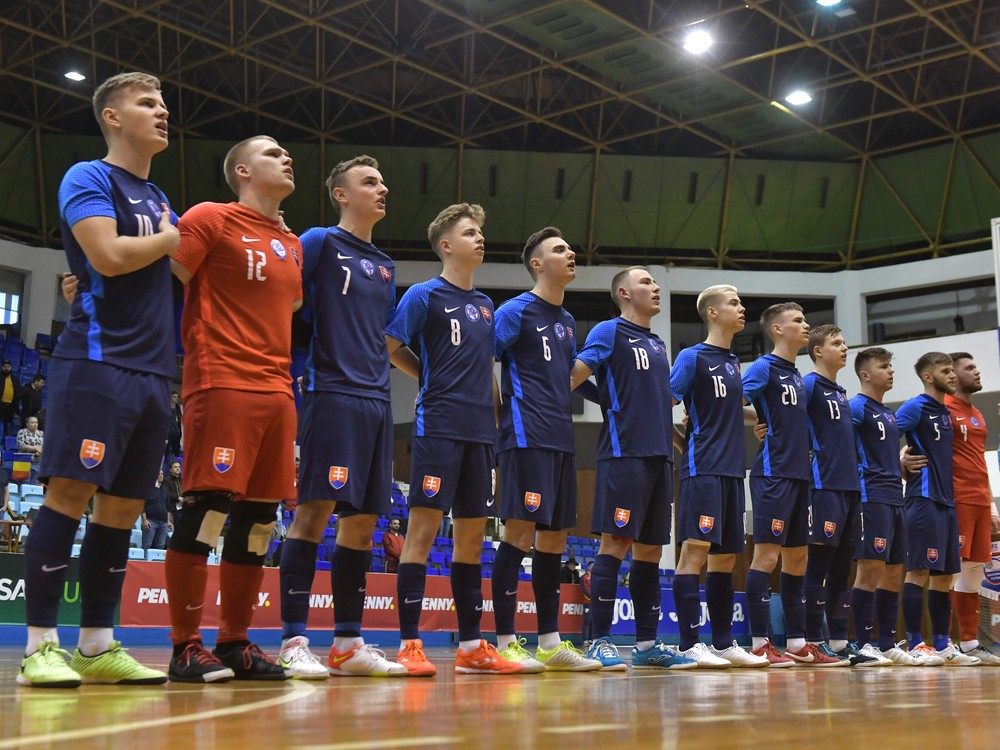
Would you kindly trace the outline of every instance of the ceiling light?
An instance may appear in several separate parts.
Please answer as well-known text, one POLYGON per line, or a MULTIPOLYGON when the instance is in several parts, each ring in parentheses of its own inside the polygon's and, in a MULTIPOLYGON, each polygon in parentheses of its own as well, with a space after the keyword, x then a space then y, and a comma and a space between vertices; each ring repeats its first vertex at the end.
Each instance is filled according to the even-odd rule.
POLYGON ((68 79, 75 82, 80 82, 86 80, 86 76, 74 70, 72 70, 65 73, 64 76, 68 79))
POLYGON ((812 101, 811 95, 805 91, 801 90, 796 90, 785 96, 785 101, 793 105, 798 106, 807 104, 812 101))
POLYGON ((707 51, 713 44, 713 40, 709 32, 703 29, 693 29, 687 36, 684 42, 683 47, 685 50, 693 54, 701 54, 707 51))
POLYGON ((841 0, 816 0, 817 4, 824 7, 829 7, 834 6, 840 4, 841 0))

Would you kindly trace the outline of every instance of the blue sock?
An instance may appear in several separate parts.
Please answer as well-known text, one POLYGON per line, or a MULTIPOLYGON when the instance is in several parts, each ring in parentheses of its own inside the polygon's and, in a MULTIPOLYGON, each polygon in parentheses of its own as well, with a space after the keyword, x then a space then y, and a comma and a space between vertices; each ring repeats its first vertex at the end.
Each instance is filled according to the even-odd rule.
POLYGON ((877 624, 879 632, 879 647, 883 652, 896 646, 896 631, 898 618, 899 598, 899 592, 878 588, 875 592, 875 607, 877 624))
MULTIPOLYGON (((659 570, 658 563, 633 560, 629 578, 629 588, 635 616, 637 642, 656 640, 661 611, 661 592, 659 582, 659 570)), ((694 576, 696 596, 698 589, 697 576, 694 576)))
MULTIPOLYGON (((427 565, 418 563, 400 563, 397 572, 397 597, 398 615, 401 640, 411 640, 420 638, 419 622, 422 611, 422 606, 425 590, 427 565)), ((458 601, 455 596, 456 610, 458 601)))
POLYGON ((533 555, 532 570, 532 587, 536 601, 537 623, 537 631, 539 635, 558 632, 559 628, 558 624, 560 589, 561 555, 553 553, 543 553, 536 550, 533 555))
POLYGON ((796 638, 803 637, 805 633, 805 617, 804 576, 796 576, 782 572, 780 577, 781 595, 781 601, 784 612, 786 638, 796 638))
POLYGON ((870 642, 873 625, 873 611, 875 603, 876 593, 854 587, 851 592, 851 611, 853 615, 855 638, 858 645, 862 646, 870 642))
POLYGON ((680 636, 679 645, 680 650, 686 650, 692 647, 699 639, 700 615, 699 575, 695 574, 682 574, 674 576, 673 587, 674 598, 680 636))
POLYGON ((609 636, 616 600, 618 575, 622 561, 611 555, 597 554, 591 573, 591 603, 592 635, 595 640, 599 638, 609 636))
POLYGON ((480 625, 483 608, 482 585, 482 569, 481 564, 458 563, 453 562, 451 570, 451 583, 458 624, 458 634, 460 642, 481 639, 481 630, 480 625))
POLYGON ((26 625, 49 628, 56 627, 59 606, 63 598, 66 576, 76 531, 79 525, 78 521, 43 506, 39 509, 26 542, 24 562, 26 625))
POLYGON ((747 573, 745 587, 749 617, 750 633, 752 637, 768 637, 770 618, 770 573, 750 568, 747 573))
POLYGON ((848 640, 848 626, 852 609, 852 598, 850 588, 850 575, 852 560, 852 550, 847 547, 838 547, 836 551, 827 576, 827 593, 826 616, 830 640, 848 640))
POLYGON ((334 610, 334 637, 360 637, 365 600, 366 576, 368 561, 368 551, 351 549, 337 544, 331 556, 331 587, 334 610))
POLYGON ((705 596, 711 626, 713 646, 720 651, 732 646, 732 621, 734 596, 733 591, 733 573, 715 572, 706 573, 705 596))
POLYGON ((492 586, 496 632, 500 635, 508 635, 515 634, 515 614, 520 567, 525 552, 506 542, 501 542, 498 548, 493 567, 492 586))
POLYGON ((908 645, 911 649, 923 642, 922 630, 923 620, 923 587, 912 583, 905 583, 903 589, 902 602, 908 645))
POLYGON ((81 627, 114 628, 116 609, 119 603, 127 565, 131 529, 116 529, 91 522, 87 526, 81 547, 79 568, 80 576, 81 627))
MULTIPOLYGON (((810 642, 820 642, 824 640, 823 629, 828 604, 827 580, 835 549, 829 545, 819 544, 810 544, 808 550, 808 558, 804 581, 804 593, 806 601, 804 618, 806 640, 810 642)), ((786 606, 784 575, 782 573, 782 605, 786 606)), ((786 608, 786 622, 789 613, 786 608)))
POLYGON ((950 640, 951 602, 949 592, 943 591, 929 590, 927 597, 928 610, 931 622, 931 628, 934 648, 939 651, 946 648, 950 640))
POLYGON ((316 559, 319 544, 300 539, 287 538, 283 544, 281 558, 279 577, 281 588, 280 599, 282 623, 282 640, 302 635, 306 632, 309 613, 311 589, 315 575, 316 559))

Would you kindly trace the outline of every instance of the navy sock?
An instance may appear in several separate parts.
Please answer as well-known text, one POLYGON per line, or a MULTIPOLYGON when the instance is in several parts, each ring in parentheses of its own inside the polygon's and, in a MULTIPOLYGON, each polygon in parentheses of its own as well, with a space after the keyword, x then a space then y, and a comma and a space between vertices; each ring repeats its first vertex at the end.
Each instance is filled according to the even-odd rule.
MULTIPOLYGON (((659 570, 658 563, 633 560, 629 577, 629 588, 635 616, 637 642, 656 640, 661 610, 661 592, 659 582, 659 570)), ((694 576, 696 597, 698 590, 697 576, 694 576)))
POLYGON ((780 580, 781 592, 781 601, 784 612, 786 638, 796 638, 803 637, 805 633, 805 617, 804 576, 797 576, 781 572, 780 580))
POLYGON ((24 561, 26 624, 30 626, 51 628, 56 626, 59 606, 63 598, 66 576, 76 531, 79 525, 78 521, 43 506, 39 509, 26 542, 26 549, 24 561))
POLYGON ((331 587, 334 610, 334 637, 360 637, 365 600, 366 576, 368 561, 368 550, 357 550, 337 545, 331 556, 331 587))
POLYGON ((770 618, 770 573, 750 568, 747 573, 745 587, 749 617, 750 633, 752 637, 768 637, 770 618))
POLYGON ((525 554, 522 550, 506 542, 501 542, 498 548, 493 567, 492 586, 496 632, 501 635, 515 634, 515 614, 520 567, 525 554))
POLYGON ((734 596, 733 591, 733 573, 715 572, 708 572, 706 576, 705 595, 712 634, 712 644, 717 649, 722 650, 732 645, 732 621, 734 596))
MULTIPOLYGON (((425 588, 427 565, 418 563, 400 563, 397 572, 397 597, 398 615, 401 640, 411 640, 420 638, 419 625, 425 588)), ((456 608, 457 612, 457 596, 455 596, 456 608)))
POLYGON ((870 642, 873 625, 873 613, 876 593, 854 587, 851 592, 851 611, 853 615, 855 639, 860 647, 870 642))
POLYGON ((315 574, 317 550, 320 544, 300 539, 287 538, 282 547, 279 578, 281 587, 280 598, 283 640, 304 634, 307 627, 309 613, 311 589, 315 574))
MULTIPOLYGON (((824 640, 823 632, 825 616, 827 611, 827 580, 835 550, 832 546, 821 544, 810 544, 808 550, 808 560, 804 579, 805 609, 805 629, 806 639, 811 642, 820 642, 824 640)), ((786 605, 784 574, 782 574, 782 605, 786 605)), ((786 622, 788 613, 786 608, 786 622)))
POLYGON ((908 645, 911 649, 923 641, 922 631, 923 617, 923 587, 912 583, 905 583, 902 595, 902 602, 908 645))
POLYGON ((622 561, 611 555, 598 554, 594 561, 594 565, 591 572, 591 601, 592 635, 594 639, 609 636, 615 607, 618 575, 622 561))
POLYGON ((536 601, 537 623, 537 631, 539 635, 558 632, 559 628, 558 624, 560 589, 561 555, 553 553, 534 552, 532 566, 532 587, 536 601))
POLYGON ((898 618, 899 598, 899 592, 878 588, 875 592, 875 605, 876 617, 879 634, 879 648, 884 651, 896 646, 896 631, 898 618))
POLYGON ((949 592, 943 591, 929 590, 927 597, 928 610, 931 622, 931 628, 934 648, 939 651, 947 647, 950 639, 951 601, 949 592))
POLYGON ((682 574, 674 576, 673 587, 674 597, 680 635, 679 646, 680 650, 686 650, 692 647, 699 639, 699 633, 701 614, 700 609, 699 576, 695 574, 682 574))
POLYGON ((850 575, 852 560, 852 549, 843 546, 836 549, 827 578, 827 593, 826 616, 830 639, 847 640, 848 636, 848 626, 852 609, 852 599, 850 587, 850 575))
POLYGON ((120 600, 127 565, 131 529, 116 529, 91 522, 87 526, 80 553, 80 596, 81 606, 80 627, 112 628, 115 623, 115 612, 120 600))
POLYGON ((482 585, 482 568, 480 564, 457 563, 453 562, 451 570, 451 583, 458 624, 458 634, 460 642, 481 639, 480 625, 483 608, 482 585))

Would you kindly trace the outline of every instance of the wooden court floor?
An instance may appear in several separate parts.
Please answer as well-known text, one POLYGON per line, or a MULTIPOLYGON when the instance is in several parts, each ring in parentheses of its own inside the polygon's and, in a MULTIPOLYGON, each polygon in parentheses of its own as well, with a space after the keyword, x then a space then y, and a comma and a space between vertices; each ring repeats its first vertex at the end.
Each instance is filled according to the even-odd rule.
MULTIPOLYGON (((440 669, 436 679, 377 679, 333 678, 321 683, 291 682, 270 686, 237 681, 215 686, 172 685, 147 687, 88 686, 75 691, 33 690, 17 686, 14 680, 19 663, 19 648, 0 647, 0 749, 21 747, 83 750, 93 748, 264 750, 284 748, 341 750, 395 748, 487 748, 501 750, 569 750, 573 748, 698 748, 835 748, 839 750, 937 747, 941 748, 1000 748, 1000 667, 917 668, 691 671, 676 673, 632 672, 628 674, 552 674, 518 677, 454 676, 449 652, 442 648, 428 653, 440 669)), ((135 648, 131 652, 148 664, 165 668, 168 652, 166 648, 135 648)))

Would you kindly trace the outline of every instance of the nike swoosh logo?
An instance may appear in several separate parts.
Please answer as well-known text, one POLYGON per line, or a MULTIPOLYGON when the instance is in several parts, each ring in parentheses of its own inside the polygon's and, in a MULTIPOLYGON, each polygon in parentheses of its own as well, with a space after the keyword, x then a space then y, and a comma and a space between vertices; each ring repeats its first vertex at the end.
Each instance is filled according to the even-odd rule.
POLYGON ((354 656, 354 649, 352 649, 344 655, 337 655, 331 654, 330 660, 333 664, 338 665, 348 660, 354 656))
POLYGON ((362 587, 358 589, 359 594, 360 593, 364 593, 366 592, 366 588, 364 587, 362 587))
POLYGON ((112 567, 109 567, 108 572, 111 573, 121 573, 126 572, 127 568, 116 569, 112 567))
POLYGON ((306 595, 310 594, 310 590, 296 590, 290 589, 286 592, 290 595, 306 595))
POLYGON ((809 663, 815 661, 815 657, 813 653, 809 653, 808 658, 804 657, 796 657, 796 661, 805 663, 809 663))
POLYGON ((341 260, 347 259, 351 259, 354 257, 352 256, 348 256, 341 254, 338 250, 337 257, 337 258, 341 260))
POLYGON ((873 628, 873 626, 865 626, 865 630, 868 631, 872 630, 873 628))
POLYGON ((204 603, 200 603, 202 604, 194 605, 186 605, 186 610, 191 611, 195 611, 200 609, 204 607, 204 603))
POLYGON ((939 415, 933 415, 928 417, 931 418, 929 419, 933 420, 937 419, 939 415))
POLYGON ((422 602, 421 598, 414 599, 404 598, 404 604, 414 604, 422 602))
POLYGON ((546 326, 538 327, 536 325, 536 331, 539 332, 546 330, 549 326, 547 324, 546 326))
POLYGON ((962 417, 958 417, 957 419, 956 417, 956 421, 963 421, 967 418, 962 417))
POLYGON ((598 600, 604 602, 611 602, 616 600, 614 598, 610 598, 598 597, 598 600))
POLYGON ((653 612, 654 611, 658 611, 662 608, 659 606, 655 606, 651 608, 653 612))
POLYGON ((482 605, 474 608, 477 611, 483 611, 484 607, 482 605))
POLYGON ((495 499, 490 499, 492 500, 487 501, 486 506, 488 507, 492 507, 495 503, 495 499))
POLYGON ((642 339, 638 338, 629 338, 628 340, 630 344, 633 343, 637 343, 642 339))
POLYGON ((260 238, 249 238, 244 235, 241 238, 244 243, 260 242, 260 238))
POLYGON ((721 367, 721 365, 717 365, 713 367, 709 367, 709 372, 712 372, 721 367))
POLYGON ((817 606, 821 606, 826 604, 826 602, 824 601, 817 601, 816 604, 817 606))
POLYGON ((459 309, 459 305, 451 308, 445 307, 444 310, 445 313, 451 313, 459 309))
POLYGON ((881 419, 885 416, 882 414, 873 414, 872 417, 877 420, 880 419, 881 419))
POLYGON ((517 590, 513 590, 515 591, 507 591, 504 593, 508 596, 514 596, 517 594, 517 590))
POLYGON ((63 569, 68 568, 68 564, 64 564, 62 565, 56 566, 42 565, 42 572, 54 572, 63 569))
POLYGON ((829 396, 833 395, 834 392, 828 392, 824 391, 824 396, 829 396))
POLYGON ((142 199, 132 199, 130 196, 128 199, 130 203, 134 205, 142 203, 142 199))
POLYGON ((780 375, 779 378, 780 380, 784 380, 789 378, 790 377, 792 376, 788 375, 780 375))

